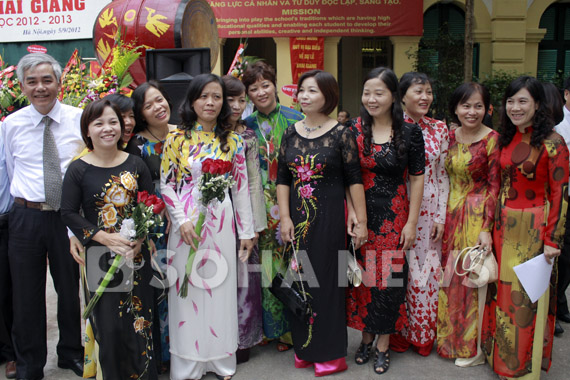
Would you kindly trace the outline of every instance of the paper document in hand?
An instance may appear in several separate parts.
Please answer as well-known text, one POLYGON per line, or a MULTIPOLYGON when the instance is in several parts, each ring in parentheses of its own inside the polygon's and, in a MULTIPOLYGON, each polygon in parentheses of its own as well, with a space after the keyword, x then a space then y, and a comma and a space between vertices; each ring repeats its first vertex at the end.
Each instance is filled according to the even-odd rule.
POLYGON ((544 293, 547 289, 550 283, 550 280, 553 264, 548 264, 543 254, 542 254, 514 267, 513 268, 524 289, 533 303, 537 301, 544 293))

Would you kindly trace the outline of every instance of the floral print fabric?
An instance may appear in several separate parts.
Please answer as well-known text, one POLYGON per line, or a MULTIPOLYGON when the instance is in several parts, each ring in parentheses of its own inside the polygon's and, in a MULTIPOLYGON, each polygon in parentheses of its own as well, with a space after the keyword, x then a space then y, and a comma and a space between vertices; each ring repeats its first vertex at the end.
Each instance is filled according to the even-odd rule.
POLYGON ((307 324, 294 317, 290 318, 294 348, 298 358, 312 362, 325 362, 346 357, 347 339, 345 313, 345 289, 339 285, 339 251, 346 248, 346 232, 344 220, 344 208, 345 188, 351 185, 362 183, 356 142, 351 130, 339 124, 318 138, 306 139, 297 133, 294 126, 289 127, 283 136, 280 151, 277 184, 290 186, 290 213, 295 229, 295 238, 294 243, 298 252, 297 256, 303 269, 311 267, 312 271, 304 271, 303 280, 308 281, 304 288, 310 296, 313 315, 311 337, 307 324))
POLYGON ((190 131, 177 129, 169 133, 164 149, 161 170, 161 192, 171 217, 172 225, 168 243, 170 265, 175 269, 178 276, 175 285, 169 288, 169 311, 171 370, 171 379, 201 378, 215 362, 220 362, 233 356, 238 347, 238 332, 236 246, 236 234, 242 239, 248 239, 254 236, 246 166, 242 138, 233 132, 226 137, 228 150, 224 151, 214 132, 205 132, 197 123, 190 131), (205 209, 201 206, 198 185, 202 163, 206 158, 226 160, 232 163, 231 175, 237 183, 231 188, 231 200, 227 189, 223 202, 214 202, 205 209), (182 298, 177 294, 184 277, 190 246, 184 243, 180 234, 180 226, 189 220, 195 226, 201 211, 206 216, 188 287, 188 297, 182 298))
MULTIPOLYGON (((152 272, 149 252, 145 249, 134 258, 134 270, 130 271, 125 266, 118 272, 93 310, 90 320, 94 335, 99 347, 99 362, 101 366, 103 378, 110 379, 134 378, 139 379, 157 379, 157 374, 154 359, 152 333, 153 309, 152 290, 151 286, 152 272)), ((61 211, 63 220, 86 247, 86 271, 88 284, 98 284, 109 268, 112 261, 112 253, 105 247, 102 252, 99 244, 91 239, 100 230, 110 233, 119 232, 121 219, 128 218, 129 206, 135 205, 138 190, 152 192, 153 186, 148 168, 139 157, 129 155, 125 162, 113 168, 100 168, 89 164, 80 159, 73 162, 68 169, 64 180, 61 211), (83 209, 84 217, 78 212, 83 209)), ((90 289, 92 296, 95 289, 90 289)))
POLYGON ((402 138, 406 145, 405 156, 398 158, 391 143, 381 144, 374 144, 371 155, 363 155, 364 141, 360 117, 352 127, 355 133, 359 151, 362 176, 364 185, 368 223, 368 241, 356 254, 359 264, 366 270, 363 274, 363 284, 356 288, 349 288, 347 302, 348 327, 376 334, 389 334, 402 330, 407 323, 406 302, 406 284, 408 276, 408 265, 404 253, 398 246, 401 232, 408 219, 409 204, 406 186, 408 175, 422 175, 425 170, 425 158, 424 143, 420 126, 404 123, 402 127, 402 138), (380 154, 385 148, 390 151, 380 154))
MULTIPOLYGON (((447 125, 443 122, 424 116, 416 123, 421 127, 424 140, 425 154, 425 168, 423 197, 419 214, 416 233, 416 241, 410 252, 409 273, 406 297, 409 325, 400 332, 403 340, 399 345, 400 351, 407 348, 410 343, 422 355, 430 355, 436 336, 437 309, 439 284, 438 277, 438 265, 441 259, 441 240, 434 243, 431 234, 434 223, 444 224, 449 190, 449 181, 445 166, 449 141, 447 125)), ((412 119, 405 115, 405 122, 414 123, 412 119)))
POLYGON ((447 207, 446 226, 444 234, 441 265, 445 268, 445 274, 439 292, 437 331, 437 349, 440 356, 448 358, 469 358, 475 356, 477 352, 478 324, 478 289, 463 285, 464 277, 455 276, 453 266, 457 254, 464 248, 474 246, 481 231, 490 232, 493 226, 495 207, 499 187, 498 132, 492 131, 479 141, 472 144, 457 143, 455 131, 451 131, 449 151, 446 161, 446 168, 450 181, 450 193, 447 207))
MULTIPOLYGON (((272 256, 272 262, 264 266, 263 274, 270 281, 278 272, 283 270, 283 245, 280 238, 279 225, 279 209, 277 204, 276 189, 279 150, 283 133, 289 126, 304 118, 300 112, 277 104, 276 108, 268 116, 256 110, 244 120, 247 127, 255 132, 259 143, 259 158, 267 218, 267 229, 260 234, 259 245, 259 251, 262 253, 266 252, 272 256)), ((287 333, 290 329, 288 322, 284 315, 284 305, 274 297, 267 287, 262 288, 263 323, 264 335, 271 339, 280 337, 287 333)))

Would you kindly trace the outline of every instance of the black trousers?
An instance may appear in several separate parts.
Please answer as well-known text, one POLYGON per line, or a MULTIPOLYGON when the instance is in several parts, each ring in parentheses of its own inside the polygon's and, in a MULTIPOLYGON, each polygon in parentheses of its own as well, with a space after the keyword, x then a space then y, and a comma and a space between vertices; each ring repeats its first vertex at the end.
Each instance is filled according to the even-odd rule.
POLYGON ((13 317, 12 298, 12 290, 11 277, 9 268, 8 255, 8 213, 0 215, 0 359, 8 361, 15 361, 15 355, 12 344, 11 333, 13 317))
POLYGON ((81 342, 81 323, 79 293, 79 269, 69 252, 69 241, 66 228, 61 219, 59 212, 36 210, 15 204, 10 213, 9 234, 9 260, 12 277, 14 318, 12 334, 17 363, 17 377, 34 379, 43 377, 43 371, 47 358, 46 325, 46 267, 48 263, 58 297, 57 310, 57 318, 59 330, 59 341, 57 345, 57 356, 62 359, 76 359, 84 357, 81 342))
POLYGON ((570 218, 566 218, 566 227, 563 248, 561 254, 558 258, 558 273, 557 296, 557 315, 563 315, 569 313, 567 299, 565 293, 570 283, 570 218))

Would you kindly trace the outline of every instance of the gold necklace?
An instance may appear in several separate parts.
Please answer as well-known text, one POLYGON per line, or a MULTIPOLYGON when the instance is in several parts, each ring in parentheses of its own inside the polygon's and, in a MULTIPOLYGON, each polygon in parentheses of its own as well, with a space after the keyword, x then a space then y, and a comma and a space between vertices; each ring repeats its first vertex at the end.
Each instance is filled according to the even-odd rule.
POLYGON ((319 125, 315 127, 308 127, 306 124, 305 120, 303 120, 302 123, 304 129, 306 133, 306 137, 308 138, 310 134, 311 133, 322 128, 322 125, 319 125))

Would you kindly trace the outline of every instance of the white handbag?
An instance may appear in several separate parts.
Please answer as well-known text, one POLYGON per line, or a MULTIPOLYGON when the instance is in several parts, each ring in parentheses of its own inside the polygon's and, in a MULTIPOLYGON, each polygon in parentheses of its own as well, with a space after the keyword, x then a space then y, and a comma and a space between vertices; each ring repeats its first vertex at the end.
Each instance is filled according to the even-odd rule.
POLYGON ((478 246, 464 248, 457 256, 454 267, 455 273, 459 276, 467 276, 467 279, 470 285, 474 287, 481 287, 487 284, 498 280, 498 265, 493 253, 481 248, 478 246), (458 264, 461 263, 460 267, 458 264))
POLYGON ((349 251, 347 255, 347 276, 349 283, 356 287, 360 286, 362 282, 362 271, 361 267, 358 263, 355 256, 355 251, 354 242, 351 238, 351 244, 352 252, 349 251))

